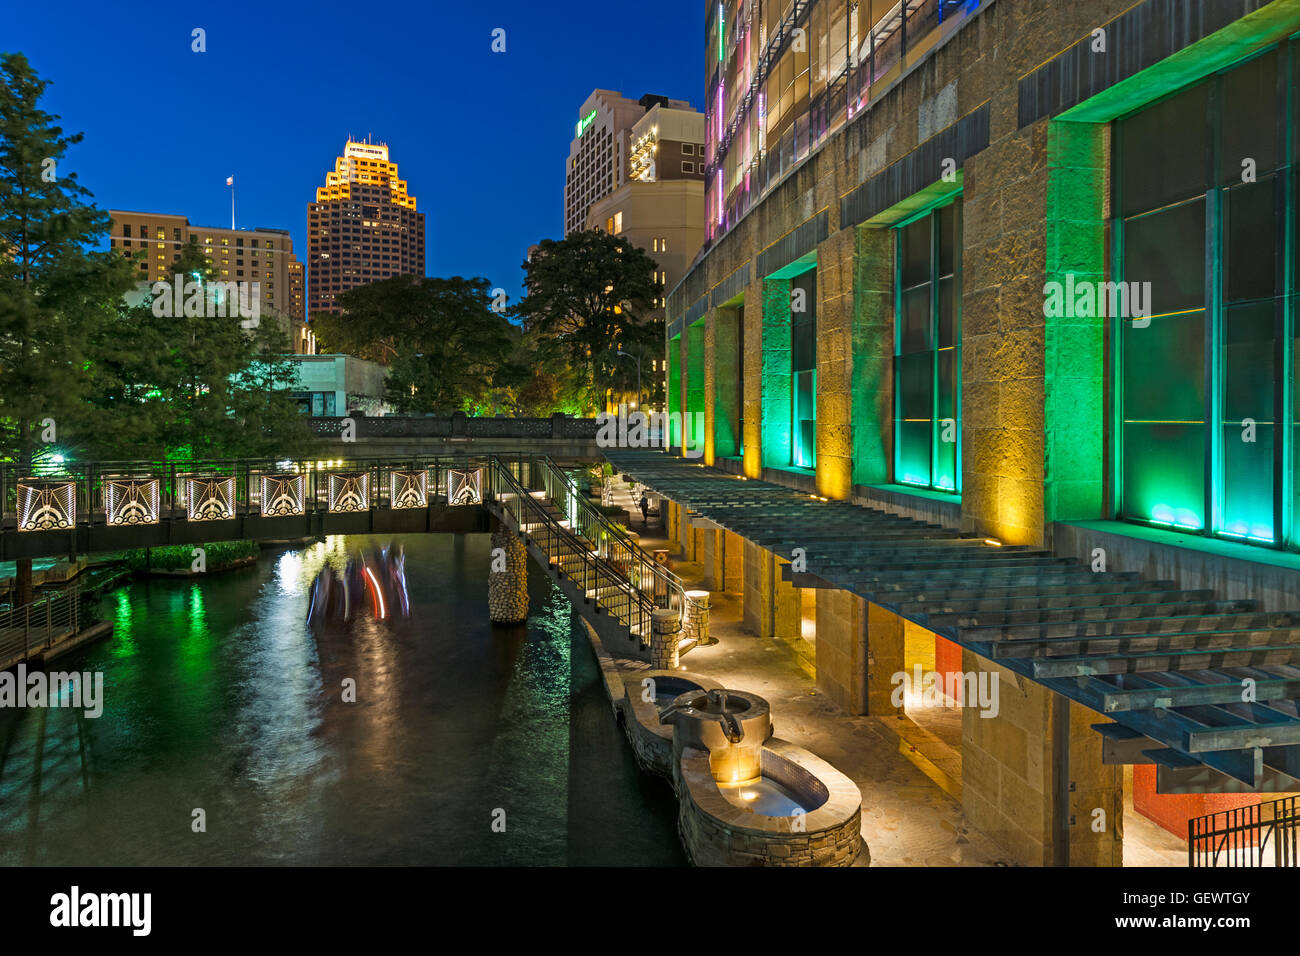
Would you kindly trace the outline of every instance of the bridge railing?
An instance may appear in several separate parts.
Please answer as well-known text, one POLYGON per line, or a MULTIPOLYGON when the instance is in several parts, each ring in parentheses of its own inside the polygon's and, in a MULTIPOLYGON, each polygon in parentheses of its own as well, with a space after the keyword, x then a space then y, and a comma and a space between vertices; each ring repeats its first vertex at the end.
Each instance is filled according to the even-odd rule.
POLYGON ((53 519, 43 531, 98 524, 142 524, 168 517, 184 517, 189 513, 190 480, 222 482, 221 496, 229 517, 261 513, 264 477, 300 476, 301 510, 305 512, 330 510, 331 476, 365 475, 366 507, 390 507, 395 472, 425 472, 428 500, 446 498, 449 470, 479 467, 485 459, 481 456, 441 455, 394 458, 368 458, 216 459, 185 462, 132 461, 50 464, 22 469, 10 463, 0 464, 0 515, 12 522, 21 516, 20 485, 28 488, 24 495, 30 504, 35 488, 50 499, 42 503, 53 519))
POLYGON ((1281 799, 1217 812, 1190 819, 1188 823, 1188 866, 1193 867, 1294 867, 1300 864, 1300 797, 1292 796, 1281 799))
POLYGON ((561 413, 544 418, 473 417, 458 413, 450 416, 396 416, 368 417, 364 416, 314 417, 308 419, 309 426, 319 438, 340 438, 348 428, 357 439, 391 438, 462 438, 538 440, 543 439, 595 440, 600 424, 597 419, 572 418, 561 413))
POLYGON ((596 543, 607 559, 617 567, 626 569, 629 578, 657 607, 675 610, 680 617, 692 603, 681 579, 649 554, 622 528, 599 510, 582 494, 573 480, 547 456, 537 459, 547 496, 565 510, 573 526, 587 539, 596 543))
POLYGON ((0 609, 0 667, 8 667, 49 647, 60 637, 78 630, 80 626, 80 591, 76 586, 62 591, 45 595, 29 604, 23 606, 0 609))
MULTIPOLYGON (((558 521, 542 504, 527 485, 545 480, 546 468, 537 466, 537 460, 504 460, 493 457, 491 466, 485 469, 484 498, 509 515, 518 529, 522 531, 585 593, 593 594, 599 605, 633 631, 643 647, 648 646, 655 604, 643 591, 635 579, 629 577, 605 555, 589 547, 589 542, 558 521)), ((543 488, 536 493, 549 495, 543 488)))

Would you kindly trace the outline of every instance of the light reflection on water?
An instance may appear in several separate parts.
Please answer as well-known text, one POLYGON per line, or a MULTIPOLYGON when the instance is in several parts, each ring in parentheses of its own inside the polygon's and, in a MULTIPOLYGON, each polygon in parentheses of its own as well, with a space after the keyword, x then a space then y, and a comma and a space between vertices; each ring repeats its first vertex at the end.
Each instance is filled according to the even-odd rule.
POLYGON ((199 580, 159 578, 135 582, 106 596, 101 610, 116 625, 113 637, 54 662, 55 669, 104 671, 105 714, 95 721, 71 710, 0 711, 0 864, 428 863, 433 864, 681 864, 675 828, 675 801, 667 784, 639 773, 610 712, 591 651, 564 598, 537 569, 530 569, 530 618, 526 625, 493 628, 487 620, 488 536, 417 535, 403 538, 412 611, 410 620, 362 620, 312 633, 305 625, 307 593, 318 570, 327 563, 341 572, 350 553, 388 543, 386 539, 336 536, 302 549, 264 555, 257 565, 199 580), (206 811, 207 833, 191 832, 193 809, 206 811), (356 703, 342 701, 344 678, 356 681, 356 703), (492 832, 493 810, 506 812, 506 833, 492 832))

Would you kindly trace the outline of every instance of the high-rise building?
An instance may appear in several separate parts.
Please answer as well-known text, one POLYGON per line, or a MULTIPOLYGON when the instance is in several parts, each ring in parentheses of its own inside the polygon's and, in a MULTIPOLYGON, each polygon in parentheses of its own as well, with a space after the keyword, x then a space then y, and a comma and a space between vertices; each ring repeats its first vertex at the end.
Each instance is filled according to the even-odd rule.
POLYGON ((705 116, 687 104, 671 105, 662 97, 643 97, 642 104, 653 101, 631 129, 629 157, 629 180, 635 182, 655 182, 684 179, 703 183, 705 170, 705 116))
POLYGON ((112 250, 130 258, 143 251, 145 255, 138 261, 138 275, 141 282, 171 281, 182 247, 193 239, 222 281, 257 283, 260 306, 288 319, 296 325, 291 331, 295 351, 303 351, 303 340, 297 327, 306 321, 301 290, 295 291, 295 281, 300 285, 302 265, 294 256, 291 236, 287 230, 271 228, 236 229, 191 225, 185 216, 111 209, 109 213, 112 221, 110 243, 112 250))
POLYGON ((424 215, 417 211, 416 197, 408 193, 406 181, 398 178, 398 164, 390 161, 388 145, 348 140, 324 186, 317 188, 315 201, 308 206, 308 298, 311 314, 338 312, 337 297, 349 289, 400 274, 424 275, 425 266, 424 215))
POLYGON ((657 105, 671 112, 692 112, 688 103, 648 93, 639 100, 629 100, 617 92, 596 89, 581 106, 566 168, 564 228, 565 234, 584 229, 592 205, 631 179, 632 129, 657 105))
MULTIPOLYGON (((703 242, 705 209, 703 165, 704 115, 694 110, 670 107, 660 97, 630 129, 630 180, 591 205, 584 228, 599 229, 621 237, 647 253, 656 263, 655 278, 669 290, 685 275, 703 242)), ((661 383, 666 375, 663 360, 655 359, 642 369, 642 385, 648 386, 652 376, 661 383)), ((650 320, 664 317, 664 300, 646 317, 650 320)), ((631 400, 630 396, 611 396, 608 400, 631 400)))

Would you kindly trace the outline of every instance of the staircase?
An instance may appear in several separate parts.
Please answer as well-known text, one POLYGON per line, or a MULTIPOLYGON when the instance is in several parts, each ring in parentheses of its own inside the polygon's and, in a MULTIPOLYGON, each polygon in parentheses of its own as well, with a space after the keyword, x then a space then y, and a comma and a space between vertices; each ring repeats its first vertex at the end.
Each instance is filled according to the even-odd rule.
MULTIPOLYGON (((653 611, 666 608, 676 612, 679 626, 690 604, 682 581, 648 555, 628 534, 591 505, 568 476, 546 456, 506 461, 494 456, 487 466, 483 505, 508 528, 522 536, 529 551, 580 610, 590 608, 589 620, 608 645, 621 654, 648 660, 653 611)), ((695 641, 682 641, 678 654, 691 650, 695 641)))

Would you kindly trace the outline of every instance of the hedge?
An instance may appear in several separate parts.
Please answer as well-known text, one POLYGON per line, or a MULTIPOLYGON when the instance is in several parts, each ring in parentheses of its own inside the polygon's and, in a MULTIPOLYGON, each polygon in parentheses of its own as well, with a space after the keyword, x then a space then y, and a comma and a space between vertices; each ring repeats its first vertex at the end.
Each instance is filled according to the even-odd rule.
MULTIPOLYGON (((197 545, 186 545, 157 546, 151 549, 147 560, 146 549, 135 549, 124 554, 124 562, 133 570, 144 570, 147 566, 154 570, 176 570, 189 569, 194 559, 192 552, 197 545)), ((238 540, 203 544, 208 570, 214 570, 231 563, 256 556, 260 550, 256 541, 238 540)))

